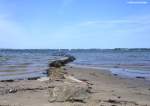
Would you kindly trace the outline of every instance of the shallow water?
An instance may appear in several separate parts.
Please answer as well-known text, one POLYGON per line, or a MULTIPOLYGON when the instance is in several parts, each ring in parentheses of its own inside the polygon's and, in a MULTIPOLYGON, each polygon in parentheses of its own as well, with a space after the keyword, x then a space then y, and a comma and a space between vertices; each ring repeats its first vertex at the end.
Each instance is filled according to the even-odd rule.
POLYGON ((111 68, 110 71, 114 74, 118 75, 122 77, 134 78, 138 78, 146 80, 149 80, 150 82, 150 71, 145 71, 137 70, 133 69, 135 70, 129 69, 115 68, 111 68))
POLYGON ((118 75, 122 77, 134 78, 138 78, 138 77, 142 79, 149 80, 150 82, 150 51, 100 51, 98 52, 93 52, 83 53, 85 52, 79 53, 75 53, 74 55, 78 58, 77 61, 74 62, 75 64, 85 66, 89 66, 95 68, 101 68, 109 70, 112 74, 114 74, 118 75))
POLYGON ((0 52, 0 80, 9 79, 25 79, 29 77, 32 77, 45 76, 44 72, 45 72, 48 67, 48 62, 56 58, 55 56, 52 56, 52 52, 41 51, 37 51, 27 50, 29 51, 23 50, 4 50, 0 52))
MULTIPOLYGON (((76 57, 77 58, 75 62, 73 62, 73 64, 89 66, 102 67, 111 69, 111 72, 114 73, 118 74, 122 76, 134 77, 139 76, 143 76, 147 78, 148 80, 150 77, 150 51, 146 50, 147 51, 125 51, 105 50, 70 50, 72 51, 66 50, 60 50, 62 51, 72 55, 76 57)), ((59 50, 0 50, 0 80, 9 79, 25 79, 29 77, 46 76, 44 73, 48 67, 48 63, 52 60, 53 60, 59 57, 55 55, 61 51, 59 50)))

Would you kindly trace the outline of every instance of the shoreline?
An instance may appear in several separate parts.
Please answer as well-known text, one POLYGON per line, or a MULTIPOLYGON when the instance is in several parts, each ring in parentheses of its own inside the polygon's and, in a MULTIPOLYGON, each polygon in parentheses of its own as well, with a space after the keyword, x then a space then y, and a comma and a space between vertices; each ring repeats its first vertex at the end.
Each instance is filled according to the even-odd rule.
POLYGON ((87 69, 85 68, 93 69, 104 70, 108 72, 109 72, 115 76, 118 76, 122 78, 131 79, 142 79, 146 81, 146 82, 150 82, 150 71, 141 70, 135 67, 132 69, 131 67, 131 69, 127 67, 107 67, 97 66, 83 65, 69 64, 71 66, 76 67, 83 68, 87 69))
MULTIPOLYGON (((87 65, 81 65, 69 63, 68 66, 70 66, 80 68, 96 69, 100 70, 104 70, 111 73, 115 76, 118 76, 122 78, 131 79, 142 79, 146 81, 146 82, 150 82, 150 71, 138 69, 140 68, 135 66, 134 68, 122 67, 105 67, 101 66, 87 65)), ((34 71, 28 72, 21 74, 21 73, 23 72, 17 72, 20 73, 20 74, 8 75, 4 76, 6 75, 2 76, 4 75, 0 75, 1 79, 0 77, 0 82, 20 80, 29 80, 36 79, 48 76, 45 74, 47 73, 46 70, 46 69, 42 71, 34 71), (33 73, 32 75, 28 75, 29 73, 33 73)))
POLYGON ((23 80, 11 82, 0 82, 0 105, 4 106, 8 105, 9 106, 61 106, 78 106, 76 105, 83 106, 99 106, 104 104, 104 106, 109 106, 113 105, 118 106, 149 106, 150 104, 150 83, 145 82, 143 79, 128 79, 119 77, 112 74, 108 71, 106 71, 102 69, 98 69, 84 68, 67 65, 63 69, 69 73, 69 74, 74 76, 75 78, 84 80, 89 81, 87 82, 91 84, 92 89, 91 98, 85 103, 80 103, 76 102, 72 103, 68 102, 63 102, 49 103, 48 100, 49 95, 48 90, 48 82, 46 81, 41 82, 37 80, 23 80), (4 89, 10 89, 8 88, 13 88, 20 89, 16 92, 13 92, 5 94, 1 94, 4 89), (115 103, 110 103, 115 101, 110 101, 109 100, 114 100, 117 102, 115 103))

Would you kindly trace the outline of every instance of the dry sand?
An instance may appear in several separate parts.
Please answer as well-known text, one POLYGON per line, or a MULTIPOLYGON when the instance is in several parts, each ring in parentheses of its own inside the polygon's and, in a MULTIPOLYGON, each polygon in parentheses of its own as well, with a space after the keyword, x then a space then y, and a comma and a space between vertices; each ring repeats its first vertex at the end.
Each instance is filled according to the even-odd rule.
POLYGON ((87 82, 91 84, 92 89, 91 98, 85 103, 73 102, 75 103, 67 102, 63 102, 49 103, 48 100, 49 96, 48 87, 48 81, 42 82, 36 80, 32 80, 8 82, 0 82, 0 106, 150 106, 150 82, 147 82, 143 79, 136 79, 120 78, 119 76, 115 76, 110 73, 108 72, 110 71, 104 71, 104 70, 88 68, 74 67, 67 66, 65 71, 77 78, 81 80, 87 80, 87 82), (14 90, 17 89, 17 91, 14 90))

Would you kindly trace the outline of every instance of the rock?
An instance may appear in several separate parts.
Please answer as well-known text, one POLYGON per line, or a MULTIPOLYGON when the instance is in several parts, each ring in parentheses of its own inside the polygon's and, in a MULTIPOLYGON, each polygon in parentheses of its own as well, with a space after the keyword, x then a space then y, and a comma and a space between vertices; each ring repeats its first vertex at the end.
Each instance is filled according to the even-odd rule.
POLYGON ((113 103, 119 103, 121 102, 116 100, 110 99, 108 100, 106 100, 106 102, 113 103))
POLYGON ((122 97, 120 96, 116 97, 120 99, 122 97))
POLYGON ((118 74, 113 74, 114 76, 118 76, 118 74))
POLYGON ((14 82, 14 80, 10 80, 12 79, 8 80, 1 80, 0 82, 14 82))
POLYGON ((66 56, 57 60, 52 61, 49 65, 50 67, 54 67, 58 68, 62 66, 65 66, 67 63, 72 62, 75 60, 75 57, 71 56, 67 55, 69 56, 66 56))
POLYGON ((67 58, 68 56, 68 62, 72 62, 77 59, 75 57, 70 55, 66 55, 67 58))
POLYGON ((41 77, 29 77, 28 80, 36 80, 40 78, 41 77))
POLYGON ((63 70, 68 70, 65 68, 63 68, 63 70))
POLYGON ((59 82, 55 82, 54 85, 53 83, 49 89, 50 98, 49 96, 49 102, 63 102, 67 101, 74 102, 85 102, 89 97, 89 88, 86 84, 76 83, 69 83, 59 82))
POLYGON ((16 93, 17 91, 17 89, 10 89, 9 88, 8 93, 16 93))
POLYGON ((47 69, 44 73, 43 71, 42 74, 47 75, 48 74, 47 71, 47 69))
POLYGON ((64 66, 64 64, 62 60, 56 60, 52 62, 48 65, 51 67, 55 67, 58 68, 62 66, 64 66))
POLYGON ((3 95, 11 93, 16 93, 18 90, 14 88, 8 88, 10 89, 6 88, 7 89, 4 88, 2 89, 0 89, 0 95, 3 95))
POLYGON ((72 56, 68 55, 64 57, 57 60, 53 61, 49 64, 50 68, 47 71, 48 75, 50 79, 50 86, 48 87, 49 89, 49 93, 50 97, 49 98, 49 102, 62 102, 69 101, 73 102, 77 101, 80 102, 84 102, 89 98, 91 91, 90 92, 91 88, 88 85, 88 84, 82 81, 77 79, 72 76, 68 75, 68 73, 64 71, 64 69, 60 67, 67 65, 66 64, 75 60, 76 59, 72 56))
POLYGON ((145 79, 145 77, 138 76, 135 78, 144 79, 145 79))
POLYGON ((48 75, 51 81, 52 80, 64 79, 64 74, 68 74, 65 72, 60 68, 50 68, 48 72, 48 75))
POLYGON ((43 82, 44 81, 48 81, 49 79, 49 77, 42 77, 36 80, 43 82))

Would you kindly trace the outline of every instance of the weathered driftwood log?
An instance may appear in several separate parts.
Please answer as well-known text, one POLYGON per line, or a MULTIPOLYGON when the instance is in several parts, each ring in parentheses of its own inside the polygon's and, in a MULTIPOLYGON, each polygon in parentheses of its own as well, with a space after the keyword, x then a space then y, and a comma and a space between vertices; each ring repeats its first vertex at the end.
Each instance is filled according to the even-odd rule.
POLYGON ((52 61, 49 65, 50 67, 54 67, 58 68, 62 66, 65 66, 67 63, 72 62, 75 60, 75 57, 69 55, 64 57, 63 57, 59 59, 52 61))

